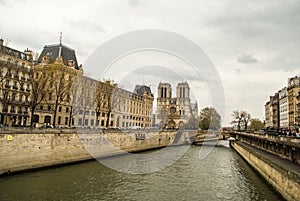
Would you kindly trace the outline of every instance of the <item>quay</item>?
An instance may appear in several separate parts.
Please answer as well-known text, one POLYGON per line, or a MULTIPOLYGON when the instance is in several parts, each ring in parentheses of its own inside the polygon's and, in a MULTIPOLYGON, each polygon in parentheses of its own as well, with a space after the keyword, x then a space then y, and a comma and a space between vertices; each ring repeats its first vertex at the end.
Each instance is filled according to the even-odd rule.
POLYGON ((193 139, 197 130, 164 130, 138 129, 134 130, 130 129, 125 130, 111 129, 100 130, 94 129, 7 129, 9 130, 2 129, 0 136, 0 175, 8 174, 52 166, 65 164, 105 157, 124 154, 130 152, 136 152, 160 148, 167 146, 179 145, 191 143, 190 139, 193 139))
POLYGON ((300 139, 292 137, 269 135, 259 135, 255 134, 234 132, 230 134, 236 139, 231 141, 230 142, 230 146, 237 151, 237 153, 267 181, 271 185, 287 200, 292 201, 300 201, 300 139))

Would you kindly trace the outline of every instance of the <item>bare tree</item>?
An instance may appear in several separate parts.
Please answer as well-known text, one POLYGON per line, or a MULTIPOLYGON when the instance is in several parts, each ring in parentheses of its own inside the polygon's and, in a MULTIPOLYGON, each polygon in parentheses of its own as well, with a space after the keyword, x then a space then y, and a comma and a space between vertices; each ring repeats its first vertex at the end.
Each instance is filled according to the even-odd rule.
POLYGON ((69 127, 71 127, 73 117, 77 115, 75 114, 78 114, 80 106, 80 104, 84 96, 84 93, 80 93, 80 91, 78 90, 81 86, 82 82, 82 76, 80 76, 78 75, 75 82, 74 83, 72 87, 73 89, 72 98, 70 102, 70 106, 69 121, 69 127))
POLYGON ((46 95, 48 92, 48 86, 50 78, 49 74, 45 73, 39 73, 39 71, 35 70, 35 67, 34 67, 30 70, 28 80, 30 82, 31 90, 30 96, 30 100, 28 103, 29 107, 31 111, 31 122, 30 124, 32 128, 34 121, 34 114, 37 107, 41 102, 45 100, 46 95))
POLYGON ((0 99, 2 106, 4 114, 3 119, 3 124, 5 125, 8 123, 6 122, 8 115, 8 106, 11 105, 12 101, 12 95, 10 91, 11 86, 10 86, 9 82, 9 78, 12 76, 11 69, 11 65, 6 62, 2 61, 0 61, 0 99))
POLYGON ((94 99, 94 107, 96 114, 96 126, 99 126, 99 117, 101 113, 102 110, 103 112, 105 108, 106 98, 106 94, 104 88, 104 84, 100 82, 98 82, 94 99))
POLYGON ((107 88, 106 92, 107 92, 106 96, 105 97, 105 104, 107 111, 106 127, 108 128, 110 125, 110 124, 111 118, 110 120, 111 114, 117 103, 116 98, 117 100, 117 95, 116 90, 117 84, 115 84, 111 82, 106 82, 107 88))
POLYGON ((238 110, 234 110, 231 116, 233 117, 233 121, 230 123, 236 126, 238 131, 239 131, 241 130, 242 118, 239 111, 238 110))
POLYGON ((251 119, 251 115, 247 112, 245 111, 241 111, 241 115, 243 119, 242 118, 243 122, 244 130, 247 131, 248 125, 251 119))
POLYGON ((55 72, 55 76, 53 73, 50 77, 50 84, 52 88, 50 91, 54 93, 53 94, 54 100, 48 100, 48 104, 51 108, 54 114, 53 119, 53 126, 57 125, 56 124, 56 120, 57 112, 59 107, 63 102, 67 101, 67 97, 69 97, 71 92, 72 84, 73 83, 69 82, 69 76, 66 72, 65 69, 61 68, 60 70, 55 72))
POLYGON ((230 123, 236 126, 238 131, 240 131, 243 126, 244 130, 247 130, 247 128, 251 118, 251 116, 248 112, 244 111, 242 111, 234 110, 232 114, 233 119, 234 120, 230 123))

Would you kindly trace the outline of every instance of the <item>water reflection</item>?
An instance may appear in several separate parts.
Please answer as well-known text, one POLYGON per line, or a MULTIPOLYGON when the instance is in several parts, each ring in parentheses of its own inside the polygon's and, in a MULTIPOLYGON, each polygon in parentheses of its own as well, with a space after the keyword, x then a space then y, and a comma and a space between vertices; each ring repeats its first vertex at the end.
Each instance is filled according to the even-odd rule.
MULTIPOLYGON (((121 173, 107 168, 96 161, 58 168, 45 170, 0 178, 0 200, 10 201, 15 200, 128 200, 213 200, 251 200, 255 200, 259 201, 264 200, 282 200, 282 198, 253 171, 232 149, 225 147, 215 147, 212 153, 206 158, 202 160, 198 160, 199 146, 191 146, 187 153, 174 164, 161 171, 155 173, 136 175, 121 173)), ((106 160, 119 160, 120 163, 127 160, 126 155, 106 160)))

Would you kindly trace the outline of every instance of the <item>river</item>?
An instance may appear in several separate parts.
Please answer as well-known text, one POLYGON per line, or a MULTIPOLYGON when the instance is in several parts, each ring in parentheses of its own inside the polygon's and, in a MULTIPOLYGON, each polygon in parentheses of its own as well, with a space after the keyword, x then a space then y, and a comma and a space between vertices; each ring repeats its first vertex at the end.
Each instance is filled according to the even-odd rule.
MULTIPOLYGON (((11 201, 18 200, 27 201, 32 200, 36 201, 43 200, 54 201, 58 200, 65 201, 78 200, 82 201, 87 200, 160 200, 199 200, 210 201, 219 200, 242 201, 283 200, 283 198, 277 193, 252 169, 248 165, 234 150, 226 146, 218 146, 213 149, 209 156, 202 160, 198 159, 199 153, 201 146, 191 146, 183 157, 182 157, 172 165, 160 171, 146 174, 130 174, 118 172, 107 167, 96 161, 88 162, 60 167, 53 168, 20 174, 2 177, 0 179, 0 201, 11 201)), ((126 161, 128 156, 117 156, 114 160, 126 161)))

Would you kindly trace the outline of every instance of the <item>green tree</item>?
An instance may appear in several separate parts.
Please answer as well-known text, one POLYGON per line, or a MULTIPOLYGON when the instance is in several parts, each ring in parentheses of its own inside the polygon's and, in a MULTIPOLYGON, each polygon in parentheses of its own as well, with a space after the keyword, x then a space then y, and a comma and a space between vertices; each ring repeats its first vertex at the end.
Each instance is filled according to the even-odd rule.
POLYGON ((252 130, 257 131, 264 128, 264 125, 262 121, 257 118, 253 118, 255 119, 251 119, 250 122, 249 129, 252 130))
POLYGON ((221 117, 218 112, 217 112, 215 108, 209 107, 205 107, 207 108, 202 109, 200 113, 199 128, 201 128, 203 130, 211 129, 215 130, 220 128, 221 126, 221 117))

